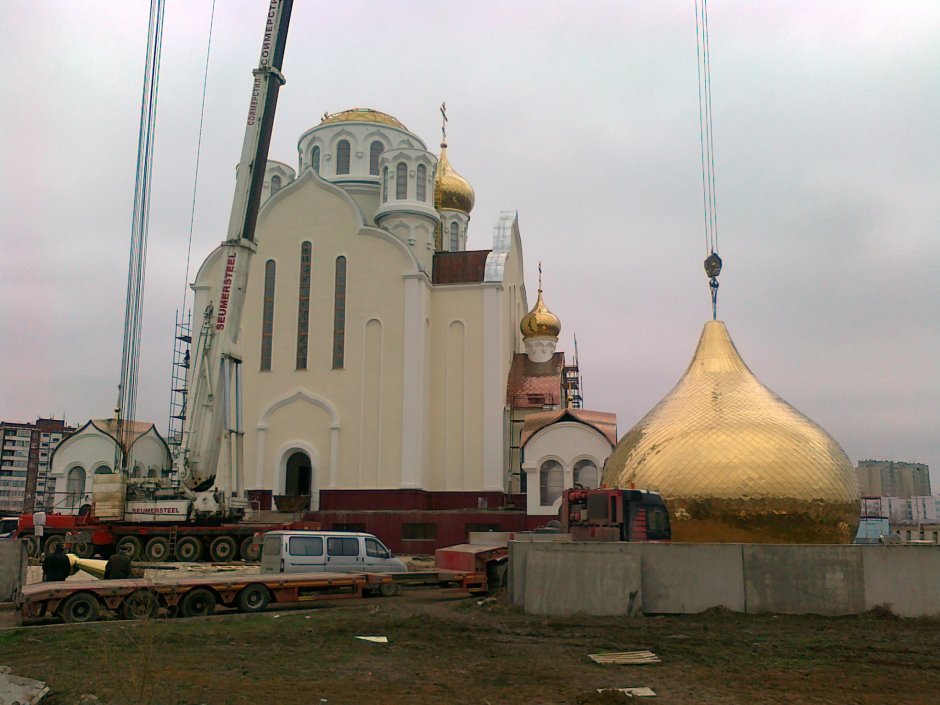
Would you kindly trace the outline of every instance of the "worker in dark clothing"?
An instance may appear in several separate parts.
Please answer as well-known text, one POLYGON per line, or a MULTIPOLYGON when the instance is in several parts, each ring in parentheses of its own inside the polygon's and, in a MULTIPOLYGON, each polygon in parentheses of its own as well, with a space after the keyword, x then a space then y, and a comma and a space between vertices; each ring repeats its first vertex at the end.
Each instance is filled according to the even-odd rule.
POLYGON ((67 579, 71 573, 71 564, 68 557, 64 551, 64 546, 60 543, 56 543, 53 553, 46 555, 43 561, 42 566, 45 581, 63 581, 67 579))
POLYGON ((105 571, 105 579, 126 579, 132 577, 132 563, 129 557, 121 551, 118 551, 107 560, 105 571))

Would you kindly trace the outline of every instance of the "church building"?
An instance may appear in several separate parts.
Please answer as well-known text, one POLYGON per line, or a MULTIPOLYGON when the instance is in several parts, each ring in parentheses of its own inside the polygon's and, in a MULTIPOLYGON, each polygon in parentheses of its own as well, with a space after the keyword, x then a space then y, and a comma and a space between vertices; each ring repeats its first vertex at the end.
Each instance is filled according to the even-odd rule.
MULTIPOLYGON (((616 442, 615 416, 581 410, 578 371, 556 349, 561 322, 545 306, 540 288, 536 305, 529 311, 524 281, 522 241, 516 212, 499 213, 488 249, 467 249, 474 190, 450 165, 446 141, 437 156, 396 118, 374 110, 355 109, 328 115, 299 138, 297 168, 269 160, 240 335, 243 358, 246 486, 259 509, 307 509, 328 528, 364 529, 378 533, 395 549, 409 550, 464 541, 466 529, 520 529, 544 523, 558 513, 562 488, 576 482, 599 483, 599 472, 616 442)), ((203 324, 200 312, 218 299, 224 264, 221 245, 204 261, 195 279, 194 336, 203 324)))

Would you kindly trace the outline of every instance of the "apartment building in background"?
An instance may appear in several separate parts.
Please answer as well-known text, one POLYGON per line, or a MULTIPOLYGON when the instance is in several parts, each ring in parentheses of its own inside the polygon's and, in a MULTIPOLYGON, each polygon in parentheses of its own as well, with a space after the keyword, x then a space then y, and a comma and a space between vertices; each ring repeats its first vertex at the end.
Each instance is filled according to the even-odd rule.
POLYGON ((38 418, 35 423, 25 423, 0 421, 0 512, 13 515, 42 508, 50 510, 55 507, 54 485, 46 486, 52 452, 61 440, 77 429, 60 419, 38 418))

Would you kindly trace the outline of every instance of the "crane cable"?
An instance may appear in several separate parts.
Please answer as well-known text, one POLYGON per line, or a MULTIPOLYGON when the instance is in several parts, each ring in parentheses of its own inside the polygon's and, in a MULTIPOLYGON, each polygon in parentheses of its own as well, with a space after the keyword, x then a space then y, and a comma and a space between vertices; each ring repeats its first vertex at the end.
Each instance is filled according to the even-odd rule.
POLYGON ((208 74, 215 14, 216 0, 213 0, 211 8, 202 93, 194 176, 190 223, 189 226, 185 276, 183 285, 184 293, 181 313, 185 316, 189 287, 188 283, 190 270, 192 240, 193 236, 199 172, 207 90, 208 74))
POLYGON ((164 13, 164 0, 151 0, 139 130, 132 226, 122 347, 122 359, 117 406, 115 413, 119 445, 116 451, 115 471, 128 459, 121 456, 121 448, 127 449, 129 429, 127 422, 135 419, 140 350, 144 284, 145 278, 153 154, 164 13))
POLYGON ((704 265, 709 281, 712 303, 713 319, 717 319, 717 303, 718 283, 717 278, 721 271, 722 261, 718 254, 718 236, 713 117, 710 68, 710 46, 708 34, 707 0, 695 0, 696 24, 696 41, 699 111, 701 156, 705 229, 706 258, 704 265))

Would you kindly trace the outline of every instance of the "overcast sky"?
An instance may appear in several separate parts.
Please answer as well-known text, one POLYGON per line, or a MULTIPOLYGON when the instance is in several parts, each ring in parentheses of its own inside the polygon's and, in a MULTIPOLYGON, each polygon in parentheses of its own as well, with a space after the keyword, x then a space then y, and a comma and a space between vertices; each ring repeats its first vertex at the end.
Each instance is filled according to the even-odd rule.
MULTIPOLYGON (((710 310, 704 254, 693 0, 550 2, 324 2, 296 1, 270 158, 296 165, 296 140, 326 112, 368 106, 394 115, 433 147, 439 142, 439 104, 447 101, 449 157, 477 191, 468 248, 488 249, 499 210, 519 211, 530 300, 534 300, 537 261, 543 261, 546 304, 563 320, 561 348, 570 354, 577 332, 588 408, 615 411, 623 434, 668 392, 686 368, 710 310)), ((928 462, 940 492, 940 14, 940 2, 713 2, 709 5, 720 255, 725 259, 718 310, 747 364, 769 387, 831 432, 851 457, 928 462)), ((0 6, 2 81, 0 201, 0 418, 17 422, 54 415, 75 423, 112 414, 119 374, 140 100, 148 16, 148 2, 4 0, 0 6)), ((138 415, 166 428, 174 315, 182 303, 210 0, 168 0, 157 124, 138 415)), ((190 273, 224 236, 267 1, 219 0, 216 11, 190 273)))

